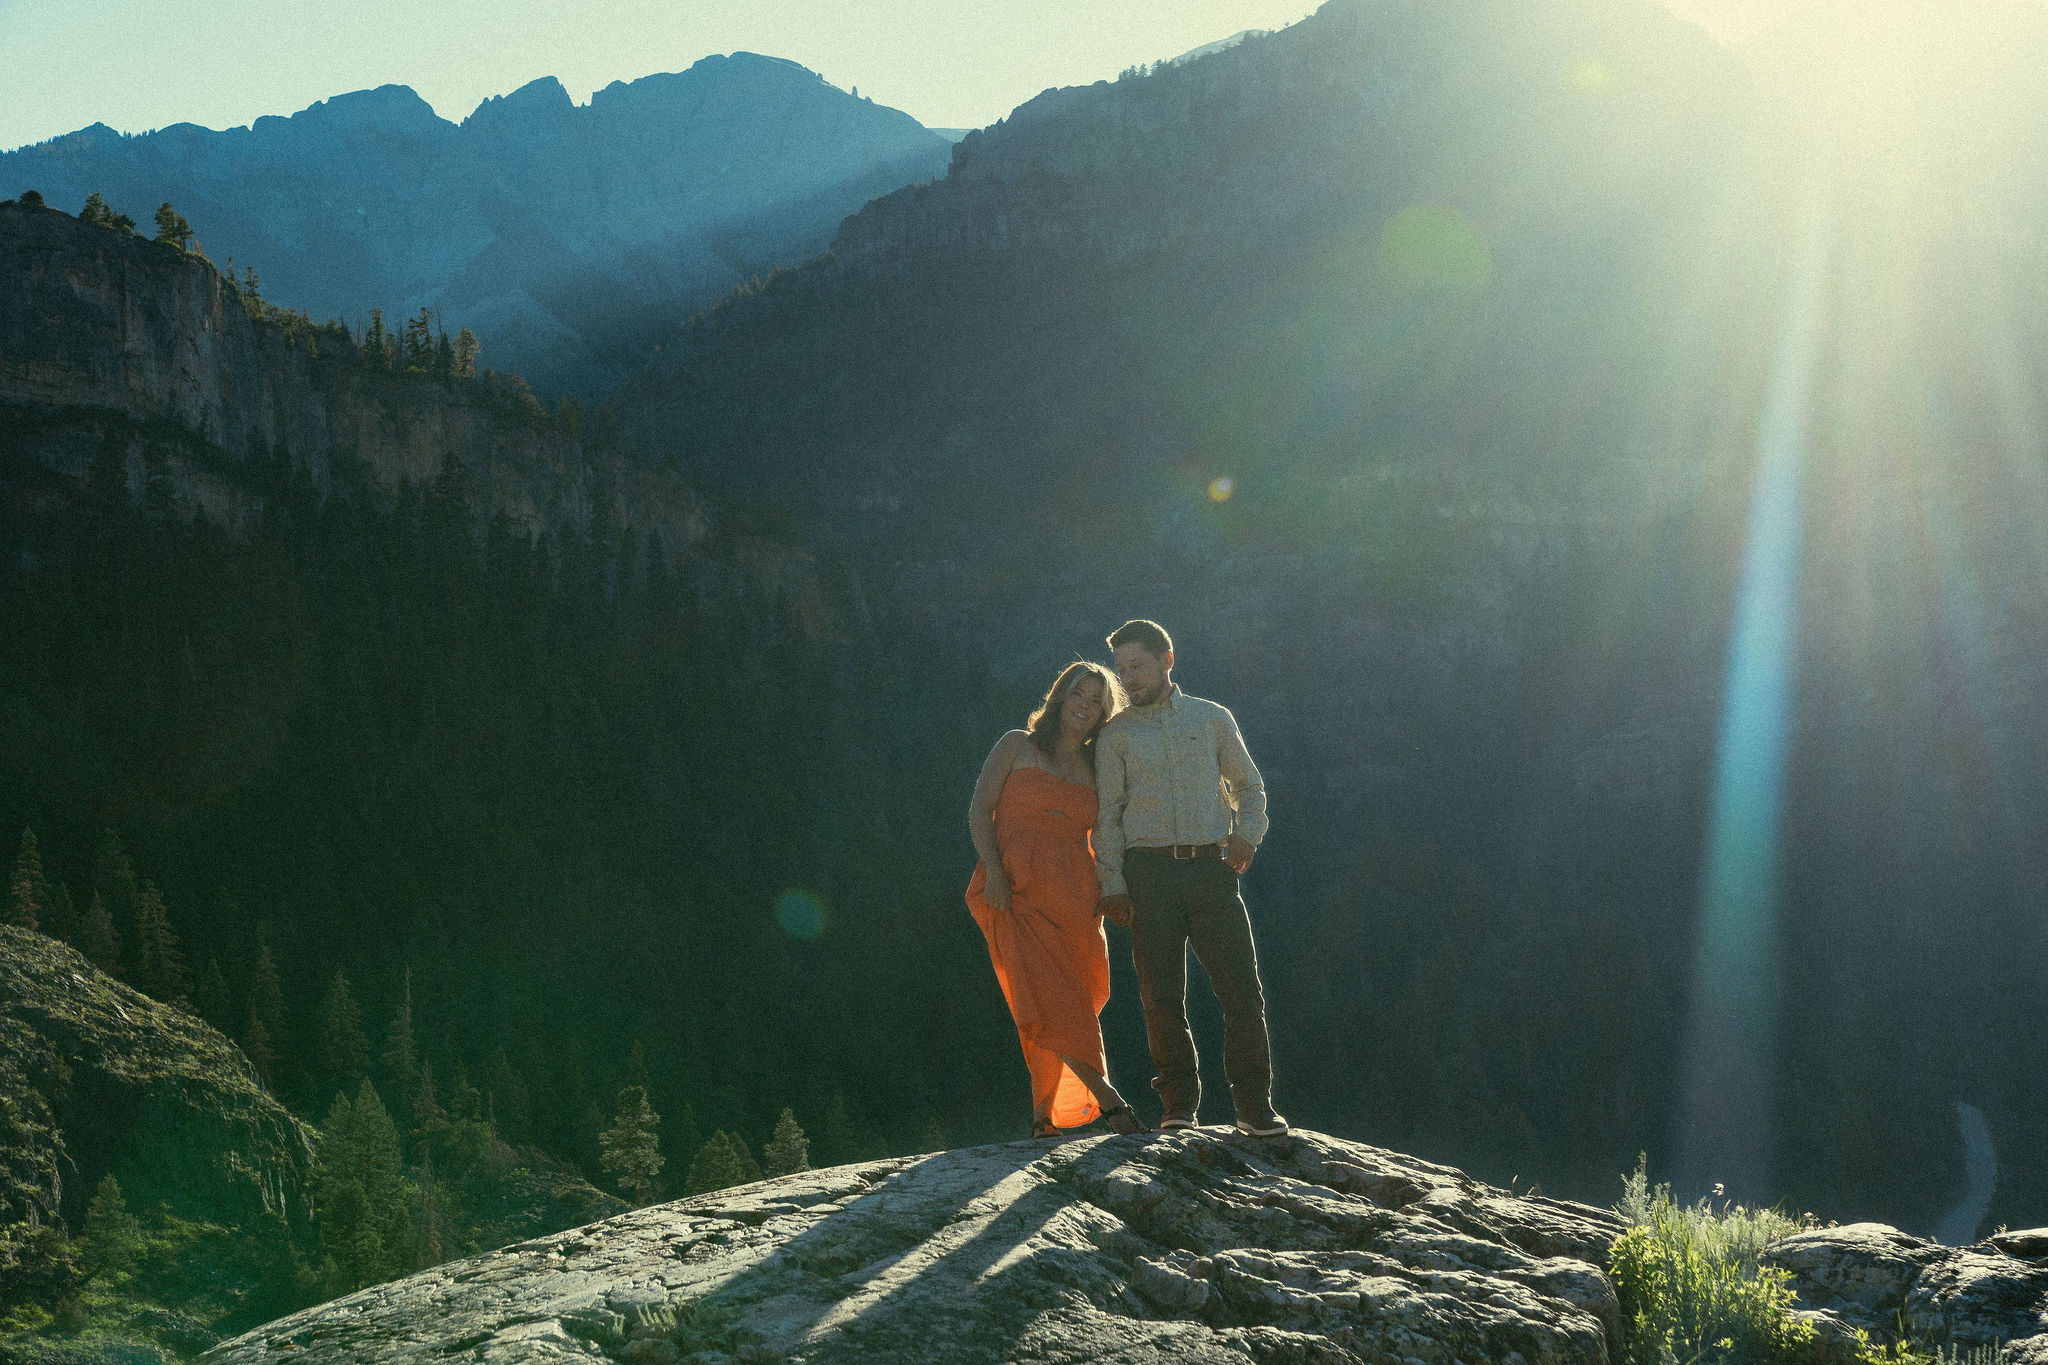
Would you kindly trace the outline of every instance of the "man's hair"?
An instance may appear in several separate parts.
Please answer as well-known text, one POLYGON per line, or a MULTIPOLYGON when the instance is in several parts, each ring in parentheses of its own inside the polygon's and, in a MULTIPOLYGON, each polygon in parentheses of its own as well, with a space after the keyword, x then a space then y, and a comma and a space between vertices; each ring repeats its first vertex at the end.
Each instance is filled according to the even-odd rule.
POLYGON ((1119 627, 1107 637, 1107 643, 1113 651, 1127 644, 1141 645, 1156 658, 1162 658, 1174 648, 1166 630, 1156 622, 1146 619, 1134 619, 1119 627))

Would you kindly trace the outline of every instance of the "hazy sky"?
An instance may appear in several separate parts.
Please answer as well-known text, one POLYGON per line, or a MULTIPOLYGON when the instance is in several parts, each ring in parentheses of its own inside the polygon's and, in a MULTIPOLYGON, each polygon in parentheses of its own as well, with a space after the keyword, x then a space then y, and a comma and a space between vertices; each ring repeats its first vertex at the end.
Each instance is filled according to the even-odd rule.
MULTIPOLYGON (((100 122, 131 133, 183 121, 224 129, 266 114, 288 114, 335 93, 390 83, 411 85, 446 118, 460 121, 483 99, 544 75, 559 76, 579 103, 610 81, 681 69, 705 54, 749 50, 792 59, 934 126, 981 126, 1046 88, 1112 77, 1125 66, 1168 57, 1246 28, 1275 28, 1312 12, 1318 0, 1011 0, 1007 3, 961 3, 957 0, 500 0, 488 4, 425 0, 0 0, 0 151, 100 122)), ((1669 0, 1706 26, 1738 35, 1793 0, 1669 0)))

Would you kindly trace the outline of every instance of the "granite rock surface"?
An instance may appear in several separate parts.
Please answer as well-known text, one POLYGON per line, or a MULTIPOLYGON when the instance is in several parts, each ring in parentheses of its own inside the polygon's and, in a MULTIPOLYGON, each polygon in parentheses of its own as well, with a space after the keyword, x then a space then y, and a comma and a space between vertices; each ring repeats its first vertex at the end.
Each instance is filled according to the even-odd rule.
POLYGON ((220 1365, 287 1360, 668 1361, 1149 1361, 1604 1362, 1619 1310, 1600 1263, 1621 1225, 1611 1213, 1558 1200, 1514 1196, 1439 1166, 1308 1132, 1265 1142, 1209 1128, 1170 1135, 1014 1143, 809 1172, 643 1210, 447 1265, 293 1315, 217 1347, 202 1359, 220 1365))

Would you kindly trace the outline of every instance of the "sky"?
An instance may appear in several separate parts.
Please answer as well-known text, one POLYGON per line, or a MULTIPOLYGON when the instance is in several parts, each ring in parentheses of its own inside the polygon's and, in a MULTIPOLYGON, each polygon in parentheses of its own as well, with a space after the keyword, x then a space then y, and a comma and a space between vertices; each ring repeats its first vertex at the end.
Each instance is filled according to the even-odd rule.
MULTIPOLYGON (((1309 14, 1317 0, 1011 0, 1003 4, 932 0, 502 0, 450 3, 392 0, 0 0, 0 51, 10 78, 0 84, 0 151, 101 122, 128 133, 184 122, 227 129, 266 114, 290 114, 333 94, 390 83, 409 85, 449 120, 460 121, 483 99, 547 75, 559 77, 579 103, 609 82, 682 69, 706 54, 747 50, 791 59, 935 127, 976 127, 992 122, 1045 88, 1111 78, 1126 66, 1166 58, 1248 28, 1276 28, 1309 14)), ((1740 35, 1795 0, 1666 0, 1720 36, 1740 35)))

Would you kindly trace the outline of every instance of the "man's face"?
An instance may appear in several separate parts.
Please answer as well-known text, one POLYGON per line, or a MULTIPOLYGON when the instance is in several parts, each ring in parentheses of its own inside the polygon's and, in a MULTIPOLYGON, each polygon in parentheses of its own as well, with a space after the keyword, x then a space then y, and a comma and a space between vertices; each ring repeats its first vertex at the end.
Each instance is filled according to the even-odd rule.
POLYGON ((1173 664, 1173 653, 1169 650, 1163 656, 1155 655, 1142 644, 1128 643, 1116 648, 1114 655, 1116 673, 1132 704, 1142 706, 1156 703, 1165 697, 1168 685, 1168 676, 1173 664))

